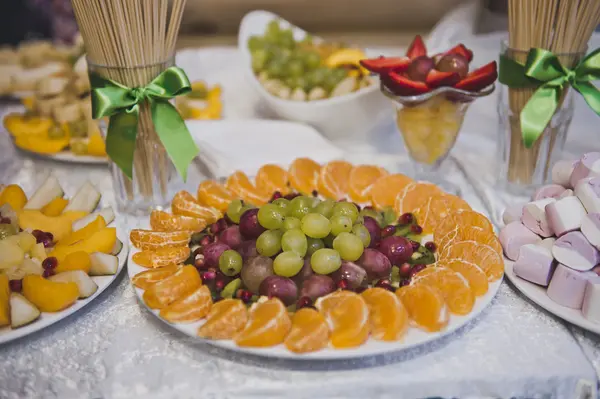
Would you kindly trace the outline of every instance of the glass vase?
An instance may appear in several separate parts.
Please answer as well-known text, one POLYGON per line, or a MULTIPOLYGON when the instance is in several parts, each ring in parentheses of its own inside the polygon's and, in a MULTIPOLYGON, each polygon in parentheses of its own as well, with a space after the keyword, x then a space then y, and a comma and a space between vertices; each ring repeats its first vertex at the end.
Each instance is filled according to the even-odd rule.
MULTIPOLYGON (((568 88, 564 90, 557 109, 541 135, 530 148, 526 148, 523 142, 520 120, 520 113, 537 88, 510 88, 505 85, 499 84, 497 112, 498 116, 498 131, 497 136, 498 144, 497 179, 498 187, 514 195, 523 196, 528 196, 541 185, 549 183, 551 179, 551 169, 554 163, 561 159, 567 132, 573 116, 574 108, 573 90, 568 88)), ((508 57, 522 63, 527 59, 528 50, 520 50, 509 48, 505 42, 502 42, 502 53, 508 57)), ((567 67, 572 67, 583 57, 584 53, 557 54, 561 63, 567 67)))
MULTIPOLYGON (((177 186, 181 184, 181 179, 177 173, 173 164, 155 130, 148 101, 140 103, 136 141, 133 159, 133 175, 131 179, 111 160, 110 165, 117 206, 120 212, 138 216, 149 214, 152 210, 165 208, 169 203, 175 191, 177 186)), ((88 60, 89 71, 122 84, 128 87, 140 87, 146 85, 167 68, 174 65, 174 56, 162 62, 146 65, 130 67, 99 65, 88 60)), ((105 140, 108 124, 102 122, 101 130, 105 140)))

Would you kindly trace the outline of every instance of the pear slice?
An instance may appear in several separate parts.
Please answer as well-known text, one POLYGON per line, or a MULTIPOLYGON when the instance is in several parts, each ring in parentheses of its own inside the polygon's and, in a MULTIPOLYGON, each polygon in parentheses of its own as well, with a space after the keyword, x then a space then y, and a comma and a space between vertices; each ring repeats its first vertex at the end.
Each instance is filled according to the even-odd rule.
POLYGON ((44 182, 35 192, 26 204, 25 203, 24 209, 40 209, 49 203, 54 199, 58 197, 62 197, 64 194, 64 192, 55 176, 50 175, 44 182))
POLYGON ((84 211, 90 213, 97 207, 99 202, 100 202, 101 196, 100 192, 88 181, 86 181, 71 200, 64 210, 64 212, 71 211, 84 211))
POLYGON ((84 217, 73 222, 72 227, 73 232, 77 231, 83 228, 92 222, 96 220, 97 216, 102 216, 108 226, 112 222, 115 217, 113 209, 111 207, 107 207, 92 213, 84 217))
POLYGON ((115 242, 115 244, 111 252, 111 255, 113 255, 117 256, 121 251, 123 247, 123 244, 118 238, 115 242))
POLYGON ((91 263, 91 267, 89 273, 91 276, 112 275, 116 274, 119 264, 117 256, 98 252, 90 254, 91 263))
POLYGON ((28 300, 22 295, 18 293, 12 292, 10 298, 11 320, 11 328, 17 328, 23 326, 30 323, 35 320, 40 316, 40 311, 28 300))
POLYGON ((57 282, 72 282, 76 284, 79 290, 79 299, 87 298, 92 295, 97 291, 98 287, 96 283, 82 270, 73 270, 60 273, 50 277, 49 280, 57 282))

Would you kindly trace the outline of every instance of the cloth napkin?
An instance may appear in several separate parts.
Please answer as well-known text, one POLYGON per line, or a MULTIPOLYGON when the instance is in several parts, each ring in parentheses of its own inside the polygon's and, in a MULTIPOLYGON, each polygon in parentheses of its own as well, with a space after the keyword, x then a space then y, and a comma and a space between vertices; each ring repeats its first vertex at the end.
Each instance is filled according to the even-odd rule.
POLYGON ((273 163, 286 167, 295 159, 299 157, 309 157, 319 163, 323 163, 336 159, 344 158, 344 152, 324 138, 313 128, 307 125, 283 121, 261 120, 224 120, 220 121, 196 121, 188 122, 188 127, 200 151, 198 158, 201 164, 205 166, 211 178, 217 178, 227 176, 240 169, 249 175, 255 174, 261 166, 267 163, 273 163))

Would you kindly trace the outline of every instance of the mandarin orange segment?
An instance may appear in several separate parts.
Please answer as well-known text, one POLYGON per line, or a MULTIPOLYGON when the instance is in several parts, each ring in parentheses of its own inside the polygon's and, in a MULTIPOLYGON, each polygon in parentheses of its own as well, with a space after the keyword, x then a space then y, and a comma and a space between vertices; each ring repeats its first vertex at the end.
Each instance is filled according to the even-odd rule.
POLYGON ((319 174, 322 166, 308 158, 296 158, 291 164, 288 171, 288 177, 291 187, 302 194, 309 195, 315 190, 317 190, 317 185, 319 174))
POLYGON ((382 209, 386 207, 393 207, 399 193, 403 192, 408 185, 414 182, 411 178, 402 174, 392 174, 380 178, 374 183, 369 192, 371 201, 373 206, 378 209, 382 209))
POLYGON ((186 191, 179 191, 174 197, 171 205, 173 213, 177 215, 192 217, 204 220, 206 224, 211 224, 213 223, 222 217, 222 213, 215 208, 202 206, 193 195, 186 191))
POLYGON ((225 339, 232 339, 238 332, 244 328, 248 320, 248 315, 247 308, 240 299, 224 299, 212 305, 212 306, 204 324, 198 329, 198 335, 203 338, 222 340, 225 339))
MULTIPOLYGON (((417 182, 406 187, 404 191, 396 197, 395 208, 398 214, 401 214, 415 211, 427 203, 430 198, 441 193, 440 189, 436 186, 434 184, 422 182, 417 182)), ((418 222, 421 223, 420 219, 418 222)))
POLYGON ((432 332, 440 331, 447 325, 449 318, 446 305, 442 294, 437 288, 423 284, 412 284, 400 288, 396 290, 396 294, 407 309, 410 319, 419 327, 427 331, 432 332))
POLYGON ((448 245, 443 252, 439 254, 441 259, 462 259, 476 264, 486 273, 489 281, 494 281, 502 277, 504 268, 503 258, 490 246, 474 241, 459 241, 448 245))
POLYGON ((502 256, 502 248, 500 243, 495 234, 495 233, 485 230, 479 227, 465 226, 458 229, 454 241, 476 241, 483 244, 491 247, 502 256))
POLYGON ((339 161, 332 161, 323 166, 320 171, 317 185, 319 194, 331 199, 338 200, 344 198, 348 192, 348 182, 350 173, 352 169, 352 165, 345 161, 337 160, 339 161))
POLYGON ((187 231, 180 231, 162 232, 150 230, 135 229, 130 232, 130 240, 135 247, 142 250, 154 250, 167 247, 180 247, 188 245, 191 233, 187 231))
POLYGON ((170 276, 151 285, 143 294, 143 299, 147 306, 153 309, 160 309, 164 308, 178 299, 190 293, 202 285, 200 275, 194 266, 183 266, 170 276))
POLYGON ((485 216, 480 213, 470 210, 462 211, 454 215, 454 218, 459 226, 466 226, 479 227, 487 231, 493 232, 494 230, 493 226, 489 219, 485 216))
POLYGON ((280 166, 273 164, 265 164, 258 171, 255 178, 256 188, 262 192, 271 196, 275 191, 279 191, 283 195, 289 194, 290 190, 288 184, 288 172, 280 166))
POLYGON ((430 267, 415 275, 413 279, 413 284, 424 284, 432 286, 436 288, 441 292, 448 307, 451 312, 458 315, 465 315, 471 312, 475 301, 475 296, 469 284, 467 279, 460 274, 448 268, 438 267, 430 267), (430 273, 422 273, 428 271, 430 273))
POLYGON ((203 285, 198 288, 187 295, 176 300, 166 307, 160 310, 159 315, 164 319, 172 323, 184 323, 198 321, 205 317, 209 312, 212 305, 212 298, 211 293, 208 287, 203 285))
POLYGON ((195 232, 203 230, 207 224, 204 220, 196 217, 181 216, 158 210, 152 210, 150 217, 150 225, 153 230, 158 231, 164 231, 183 230, 195 232))
POLYGON ((388 175, 388 172, 384 169, 380 167, 372 165, 359 165, 352 168, 349 176, 348 189, 348 194, 351 200, 358 203, 365 203, 370 201, 370 190, 377 180, 382 177, 388 175))
POLYGON ((290 331, 284 341, 286 348, 291 351, 297 353, 305 353, 317 351, 327 347, 329 340, 329 328, 323 315, 314 309, 310 308, 303 308, 295 312, 292 318, 292 326, 290 331))
POLYGON ((138 273, 132 278, 132 284, 138 288, 146 290, 152 285, 157 282, 163 280, 168 277, 174 274, 179 268, 178 264, 164 267, 148 270, 138 273))
POLYGON ((202 205, 215 208, 222 212, 226 211, 229 203, 234 199, 234 195, 222 185, 212 180, 205 180, 198 186, 197 195, 198 200, 202 205))
POLYGON ((161 248, 154 250, 147 250, 135 253, 132 257, 133 261, 140 266, 148 268, 158 268, 168 266, 182 264, 190 255, 190 248, 186 246, 179 247, 171 247, 161 248))
POLYGON ((262 302, 258 302, 251 307, 249 314, 249 320, 245 327, 235 338, 235 343, 240 346, 251 347, 268 347, 277 345, 282 343, 290 330, 291 326, 291 320, 284 304, 278 298, 272 298, 262 302))
POLYGON ((462 199, 456 196, 444 193, 439 193, 429 198, 427 202, 425 214, 417 217, 418 222, 427 232, 434 232, 438 225, 455 213, 464 210, 470 210, 470 206, 462 199))
POLYGON ((489 285, 486 273, 476 264, 460 259, 447 259, 445 260, 441 260, 436 263, 437 266, 451 269, 461 274, 468 282, 471 289, 475 296, 481 296, 487 293, 489 285))
POLYGON ((263 205, 269 201, 272 193, 270 194, 263 193, 254 186, 246 174, 240 171, 236 171, 227 178, 226 184, 226 188, 236 196, 236 197, 255 205, 263 205))
POLYGON ((402 338, 406 331, 408 326, 408 312, 398 297, 386 289, 376 287, 365 290, 361 295, 365 300, 369 308, 369 316, 371 328, 371 333, 373 338, 384 341, 396 341, 402 338))
POLYGON ((318 299, 316 303, 316 307, 324 316, 331 330, 331 343, 334 348, 348 348, 360 346, 368 339, 370 327, 369 316, 369 309, 365 300, 360 295, 350 291, 338 291, 318 299))

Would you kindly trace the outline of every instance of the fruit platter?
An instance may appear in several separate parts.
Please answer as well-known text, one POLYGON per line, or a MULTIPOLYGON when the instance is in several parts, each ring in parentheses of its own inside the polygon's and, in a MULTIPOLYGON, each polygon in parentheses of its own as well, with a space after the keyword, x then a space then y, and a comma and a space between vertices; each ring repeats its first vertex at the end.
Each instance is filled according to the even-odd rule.
POLYGON ((340 160, 321 165, 307 158, 297 158, 286 168, 273 164, 263 165, 252 179, 239 170, 222 181, 206 180, 200 183, 196 193, 181 191, 174 196, 170 211, 154 210, 146 224, 130 232, 129 276, 141 303, 163 322, 186 334, 214 345, 263 356, 305 358, 338 358, 363 356, 405 349, 446 335, 473 319, 491 302, 501 282, 504 268, 501 246, 488 219, 475 211, 461 198, 445 193, 437 187, 373 165, 356 165, 340 160))
POLYGON ((585 329, 600 333, 600 166, 600 152, 586 153, 578 160, 559 161, 552 168, 552 183, 538 189, 527 204, 508 207, 503 214, 505 225, 499 235, 506 259, 506 274, 519 290, 537 304, 558 316, 585 329))
POLYGON ((98 209, 102 196, 91 183, 85 182, 71 198, 67 198, 57 179, 51 175, 29 198, 19 185, 0 186, 0 343, 11 341, 44 328, 74 313, 89 303, 109 286, 123 268, 127 258, 128 245, 114 225, 114 211, 109 207, 98 209))

